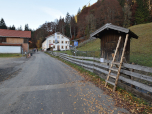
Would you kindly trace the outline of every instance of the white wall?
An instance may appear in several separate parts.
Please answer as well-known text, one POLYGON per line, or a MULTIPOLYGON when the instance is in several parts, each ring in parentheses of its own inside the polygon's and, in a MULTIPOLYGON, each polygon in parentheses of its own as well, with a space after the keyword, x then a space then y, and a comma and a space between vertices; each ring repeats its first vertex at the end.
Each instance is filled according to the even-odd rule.
POLYGON ((0 53, 21 53, 21 46, 0 46, 0 53))
POLYGON ((42 44, 42 50, 46 51, 47 47, 47 40, 45 40, 42 44))
POLYGON ((61 51, 64 50, 69 50, 70 48, 69 49, 70 44, 70 40, 66 37, 61 34, 57 34, 57 39, 59 42, 60 43, 56 44, 52 42, 55 41, 55 39, 54 34, 48 37, 47 38, 42 44, 42 50, 43 48, 45 52, 46 50, 45 49, 49 48, 49 44, 53 44, 54 45, 51 45, 51 47, 55 46, 56 47, 52 49, 55 51, 57 50, 57 46, 59 46, 61 51), (67 44, 65 43, 67 40, 68 43, 67 44), (64 47, 67 46, 67 49, 64 47), (63 45, 63 50, 62 48, 63 45), (58 37, 59 35, 59 39, 58 37), (63 44, 62 42, 63 40, 63 44), (51 40, 51 43, 50 42, 51 40))

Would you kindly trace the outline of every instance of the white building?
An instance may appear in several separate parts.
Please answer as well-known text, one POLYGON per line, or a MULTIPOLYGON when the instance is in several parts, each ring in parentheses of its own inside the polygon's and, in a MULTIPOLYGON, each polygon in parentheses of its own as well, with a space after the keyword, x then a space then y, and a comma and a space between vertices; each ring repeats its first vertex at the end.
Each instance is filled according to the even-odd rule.
POLYGON ((53 48, 53 51, 59 50, 63 51, 61 50, 69 50, 70 43, 70 39, 64 35, 59 32, 56 32, 57 36, 58 43, 56 45, 55 42, 55 33, 45 38, 47 39, 42 43, 42 50, 46 51, 48 48, 53 48))

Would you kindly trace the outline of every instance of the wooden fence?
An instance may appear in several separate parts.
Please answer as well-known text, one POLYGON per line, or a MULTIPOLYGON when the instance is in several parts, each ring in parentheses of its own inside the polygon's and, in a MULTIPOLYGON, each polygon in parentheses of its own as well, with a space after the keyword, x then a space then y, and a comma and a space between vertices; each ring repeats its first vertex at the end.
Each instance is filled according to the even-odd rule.
MULTIPOLYGON (((123 63, 123 64, 119 78, 118 86, 119 86, 131 92, 136 95, 141 97, 151 102, 152 104, 152 76, 148 76, 148 75, 152 75, 152 69, 151 67, 147 67, 143 66, 130 64, 126 63, 123 63)), ((73 63, 83 67, 84 68, 92 72, 94 72, 98 74, 101 78, 106 79, 106 77, 108 73, 111 61, 106 59, 104 63, 101 63, 99 58, 89 57, 76 56, 64 54, 65 53, 51 52, 49 53, 52 54, 55 56, 57 56, 65 60, 73 63)), ((112 75, 116 75, 116 73, 112 73, 112 75)))

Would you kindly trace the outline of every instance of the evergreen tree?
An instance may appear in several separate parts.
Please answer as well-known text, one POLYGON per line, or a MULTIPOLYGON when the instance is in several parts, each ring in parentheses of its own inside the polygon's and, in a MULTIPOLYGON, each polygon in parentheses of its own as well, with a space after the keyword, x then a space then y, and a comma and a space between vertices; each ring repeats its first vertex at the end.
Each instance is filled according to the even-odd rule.
POLYGON ((78 14, 82 13, 81 12, 81 9, 79 7, 77 15, 78 14))
POLYGON ((21 25, 18 29, 18 30, 22 31, 22 27, 21 25))
POLYGON ((7 27, 3 18, 2 18, 0 22, 0 29, 7 29, 7 27))
POLYGON ((13 24, 12 29, 12 30, 16 30, 15 26, 13 24))
POLYGON ((136 24, 140 24, 144 23, 149 22, 150 13, 149 12, 148 5, 148 1, 146 0, 137 0, 137 9, 135 14, 136 24))
POLYGON ((123 8, 125 4, 125 0, 118 0, 118 1, 123 8))
POLYGON ((70 37, 70 27, 71 17, 69 13, 67 13, 65 19, 66 26, 65 27, 65 35, 69 37, 70 37))
POLYGON ((12 28, 10 25, 9 30, 15 30, 15 26, 13 24, 12 28))
POLYGON ((26 24, 25 27, 24 31, 30 31, 29 26, 28 28, 28 24, 26 24))

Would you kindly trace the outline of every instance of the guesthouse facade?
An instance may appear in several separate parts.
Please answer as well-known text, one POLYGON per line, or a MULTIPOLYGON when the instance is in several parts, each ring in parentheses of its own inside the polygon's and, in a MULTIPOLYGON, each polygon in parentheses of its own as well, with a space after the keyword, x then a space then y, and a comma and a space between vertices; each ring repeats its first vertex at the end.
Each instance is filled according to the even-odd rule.
POLYGON ((70 43, 70 38, 69 38, 61 33, 59 32, 57 32, 47 37, 46 38, 46 39, 47 40, 43 41, 42 46, 42 50, 46 51, 47 50, 57 51, 58 50, 62 51, 65 50, 69 50, 70 48, 69 49, 70 43), (55 34, 56 34, 57 39, 58 43, 55 43, 55 34))

